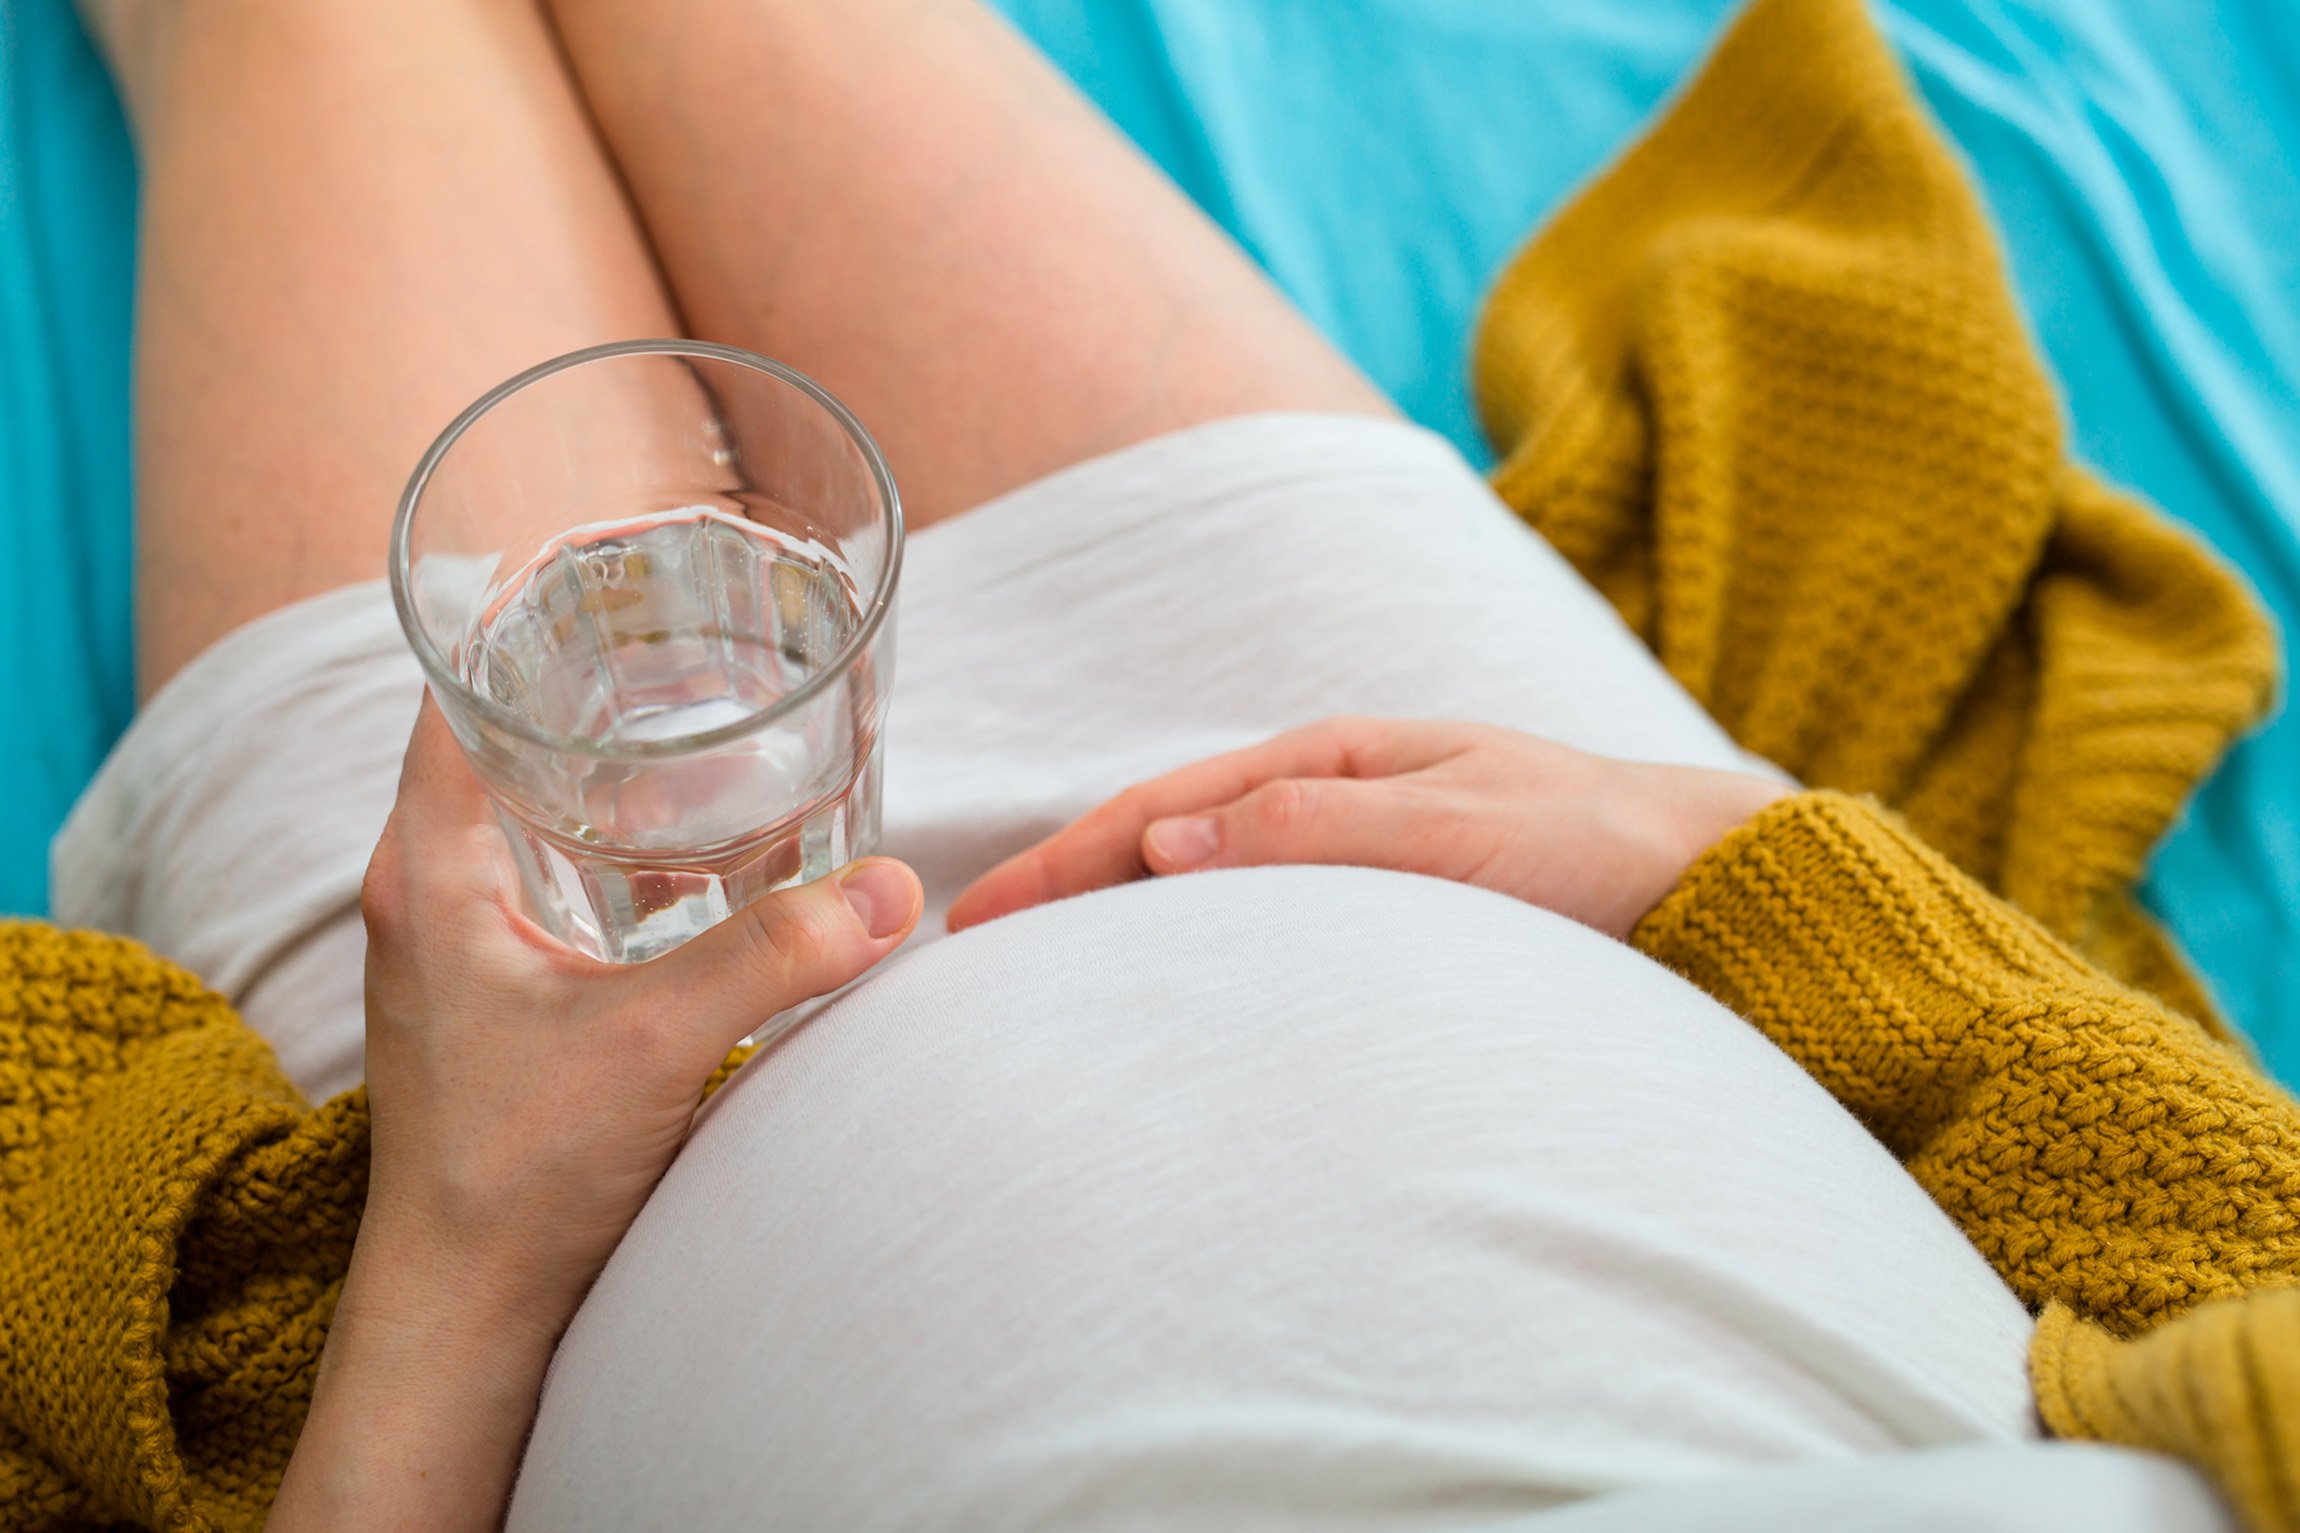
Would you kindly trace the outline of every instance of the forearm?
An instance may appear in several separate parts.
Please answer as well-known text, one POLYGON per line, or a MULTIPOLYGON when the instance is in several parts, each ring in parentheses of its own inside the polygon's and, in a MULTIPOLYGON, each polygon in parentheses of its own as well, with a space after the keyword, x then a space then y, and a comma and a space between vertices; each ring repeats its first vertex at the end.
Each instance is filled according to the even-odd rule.
POLYGON ((1752 1021, 1872 1128, 2028 1302, 2059 1299, 2123 1332, 2142 1329, 2193 1301, 2300 1271, 2300 1108, 2191 1021, 2112 981, 1938 857, 1883 811, 1837 794, 1806 794, 1772 807, 1710 852, 1635 932, 1635 943, 1752 1021))
POLYGON ((520 1300, 515 1287, 372 1227, 362 1233, 322 1357, 311 1408, 266 1526, 276 1533, 353 1533, 390 1529, 440 1533, 500 1526, 560 1325, 520 1300))

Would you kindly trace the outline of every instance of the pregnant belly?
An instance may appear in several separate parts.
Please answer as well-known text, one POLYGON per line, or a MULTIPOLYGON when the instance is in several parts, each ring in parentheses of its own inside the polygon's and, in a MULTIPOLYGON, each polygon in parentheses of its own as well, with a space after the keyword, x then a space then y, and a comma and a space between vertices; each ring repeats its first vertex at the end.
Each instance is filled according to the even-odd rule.
POLYGON ((1212 874, 1122 888, 1003 920, 912 954, 842 998, 722 1091, 585 1306, 555 1364, 511 1521, 513 1528, 1017 1526, 1364 1526, 1369 1505, 1412 1527, 1473 1505, 1536 1508, 1579 1495, 1784 1459, 2027 1434, 2026 1315, 1968 1245, 1861 1127, 1749 1027, 1620 944, 1502 897, 1401 874, 1302 867, 1212 874))

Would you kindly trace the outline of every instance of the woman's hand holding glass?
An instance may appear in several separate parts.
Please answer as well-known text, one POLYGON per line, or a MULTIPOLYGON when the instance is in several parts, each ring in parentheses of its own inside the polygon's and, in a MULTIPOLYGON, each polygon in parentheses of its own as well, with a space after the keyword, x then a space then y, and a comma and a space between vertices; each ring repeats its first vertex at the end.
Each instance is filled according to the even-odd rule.
POLYGON ((428 700, 408 752, 398 801, 367 873, 367 1060, 373 1136, 370 1197, 306 1423, 270 1527, 491 1527, 499 1520, 552 1350, 583 1296, 684 1139, 706 1082, 732 1049, 771 1015, 847 984, 895 949, 915 926, 923 900, 915 877, 900 863, 878 858, 760 900, 662 957, 637 965, 606 964, 558 943, 521 912, 517 873, 488 797, 428 700))
POLYGON ((1378 867, 1478 885, 1557 912, 1616 937, 1626 937, 1704 851, 1790 789, 1761 775, 1616 761, 1504 729, 1477 725, 1344 718, 1313 725, 1135 786, 977 880, 950 908, 953 931, 1039 904, 1146 876, 1267 864, 1312 863, 1378 867))

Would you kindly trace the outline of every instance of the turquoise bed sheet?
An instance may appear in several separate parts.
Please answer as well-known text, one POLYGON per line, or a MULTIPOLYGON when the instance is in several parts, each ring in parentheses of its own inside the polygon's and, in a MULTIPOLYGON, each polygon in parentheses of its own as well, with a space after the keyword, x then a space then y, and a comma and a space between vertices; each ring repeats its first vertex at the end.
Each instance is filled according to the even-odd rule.
MULTIPOLYGON (((2146 0, 1878 0, 1876 13, 1986 190, 2030 318, 2062 381, 2078 450, 2197 529, 2252 579, 2287 628, 2300 633, 2300 112, 2300 8, 2275 0, 2166 5, 2146 0)), ((1511 250, 1659 106, 1733 8, 1728 0, 1000 0, 1005 10, 1270 271, 1283 289, 1412 414, 1484 458, 1466 392, 1466 344, 1479 300, 1511 250)), ((61 0, 0 0, 0 523, 16 556, 0 573, 0 623, 22 739, 0 754, 0 909, 41 908, 46 837, 129 713, 125 336, 132 169, 114 106, 61 0)), ((2286 1079, 2300 1073, 2300 720, 2285 717, 2237 750, 2157 857, 2145 890, 2286 1079)))
POLYGON ((0 549, 0 675, 6 682, 5 724, 0 724, 0 912, 40 913, 44 904, 48 839, 133 710, 127 405, 134 192, 129 146, 110 87, 64 0, 0 0, 0 549))

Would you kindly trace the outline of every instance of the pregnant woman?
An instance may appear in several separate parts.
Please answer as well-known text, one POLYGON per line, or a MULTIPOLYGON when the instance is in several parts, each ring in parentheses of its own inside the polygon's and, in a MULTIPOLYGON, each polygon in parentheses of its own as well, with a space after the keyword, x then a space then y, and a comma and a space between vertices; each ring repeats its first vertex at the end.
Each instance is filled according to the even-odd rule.
POLYGON ((310 1095, 369 1082, 374 1188, 276 1528, 1439 1528, 1554 1515, 1561 1527, 1855 1526, 2219 1527, 2201 1482, 2170 1461, 2042 1444, 2024 1367, 2031 1314, 1883 1145, 1759 1032, 1621 939, 1698 918, 1688 870, 1884 831, 1743 756, 1571 571, 1440 441, 1401 421, 1216 232, 996 19, 969 0, 89 0, 135 120, 145 179, 137 401, 142 714, 57 843, 59 918, 139 935, 224 990, 310 1095), (615 970, 559 949, 520 916, 500 832, 422 690, 379 579, 394 497, 432 433, 484 388, 542 358, 606 340, 684 333, 750 346, 820 378, 879 435, 912 515, 884 814, 890 854, 758 905, 655 963, 615 970), (763 1020, 863 977, 794 1032, 693 1111, 727 1049, 763 1020))

